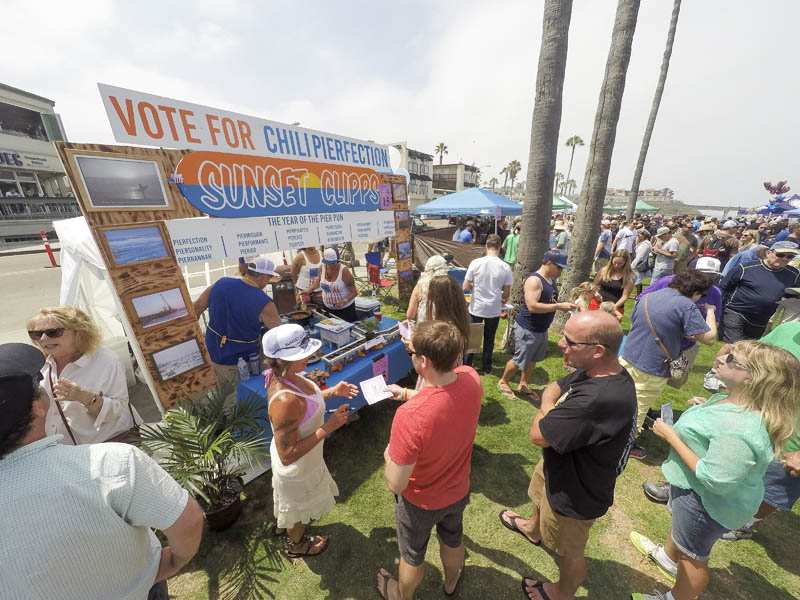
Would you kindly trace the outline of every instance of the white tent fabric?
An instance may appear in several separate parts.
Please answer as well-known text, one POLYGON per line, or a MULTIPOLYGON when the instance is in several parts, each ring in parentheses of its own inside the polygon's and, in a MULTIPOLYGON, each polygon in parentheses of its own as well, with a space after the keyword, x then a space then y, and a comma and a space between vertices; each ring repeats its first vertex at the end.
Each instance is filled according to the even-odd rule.
POLYGON ((133 366, 128 349, 128 338, 119 316, 120 312, 109 277, 98 248, 83 216, 59 221, 53 222, 60 244, 60 256, 62 277, 59 304, 76 306, 90 315, 101 329, 104 345, 116 353, 124 366, 129 387, 135 384, 133 366))

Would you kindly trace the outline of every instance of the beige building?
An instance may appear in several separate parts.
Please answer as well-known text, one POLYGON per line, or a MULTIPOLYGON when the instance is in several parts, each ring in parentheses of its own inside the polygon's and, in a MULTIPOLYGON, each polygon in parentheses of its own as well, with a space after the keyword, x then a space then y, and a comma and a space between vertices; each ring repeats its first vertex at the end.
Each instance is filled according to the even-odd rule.
POLYGON ((462 163, 433 165, 433 188, 434 196, 437 197, 451 193, 478 186, 479 182, 479 171, 478 167, 463 164, 462 163))
POLYGON ((410 178, 408 187, 409 205, 410 211, 434 198, 432 178, 433 156, 416 150, 410 149, 404 141, 391 145, 401 153, 401 167, 409 170, 410 178))

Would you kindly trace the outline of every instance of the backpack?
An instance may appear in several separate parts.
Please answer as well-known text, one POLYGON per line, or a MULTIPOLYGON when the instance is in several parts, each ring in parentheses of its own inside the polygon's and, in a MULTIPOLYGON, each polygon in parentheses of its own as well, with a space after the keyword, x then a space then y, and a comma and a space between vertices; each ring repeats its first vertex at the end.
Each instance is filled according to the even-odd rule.
POLYGON ((703 256, 720 259, 728 254, 729 252, 726 245, 726 240, 715 236, 714 237, 711 242, 707 244, 703 251, 703 256))

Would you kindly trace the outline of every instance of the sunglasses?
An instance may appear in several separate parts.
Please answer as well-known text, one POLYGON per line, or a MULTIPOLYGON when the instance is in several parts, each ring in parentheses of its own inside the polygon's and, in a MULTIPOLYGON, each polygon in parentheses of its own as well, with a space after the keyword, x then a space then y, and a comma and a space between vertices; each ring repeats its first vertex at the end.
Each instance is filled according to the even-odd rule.
POLYGON ((747 368, 736 360, 733 353, 731 352, 726 355, 726 356, 723 362, 728 365, 741 370, 747 370, 747 368))
POLYGON ((581 345, 585 345, 590 346, 597 345, 606 347, 598 342, 581 342, 570 340, 567 336, 562 334, 562 336, 566 343, 569 347, 573 347, 581 345))
POLYGON ((784 253, 774 252, 775 256, 782 259, 786 259, 790 260, 794 258, 796 254, 790 253, 784 253))
POLYGON ((36 341, 40 340, 43 334, 48 336, 46 337, 53 339, 61 337, 64 334, 65 328, 55 328, 39 330, 28 330, 28 333, 31 340, 36 341))

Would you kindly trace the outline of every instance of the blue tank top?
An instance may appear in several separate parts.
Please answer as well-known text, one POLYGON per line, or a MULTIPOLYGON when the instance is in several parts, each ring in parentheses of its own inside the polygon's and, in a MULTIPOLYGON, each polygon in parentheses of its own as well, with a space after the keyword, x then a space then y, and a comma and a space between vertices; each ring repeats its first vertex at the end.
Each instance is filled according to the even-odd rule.
MULTIPOLYGON (((555 312, 543 313, 532 313, 528 311, 523 292, 523 298, 516 316, 516 323, 525 329, 536 332, 544 332, 548 330, 555 316, 555 312)), ((542 289, 539 302, 548 304, 557 302, 557 289, 545 278, 535 271, 531 276, 536 277, 541 281, 542 289)))
POLYGON ((207 347, 212 361, 224 365, 235 365, 240 357, 248 359, 249 354, 260 351, 261 320, 260 315, 264 307, 272 300, 264 291, 237 278, 223 277, 214 284, 209 296, 209 322, 205 337, 207 347))

